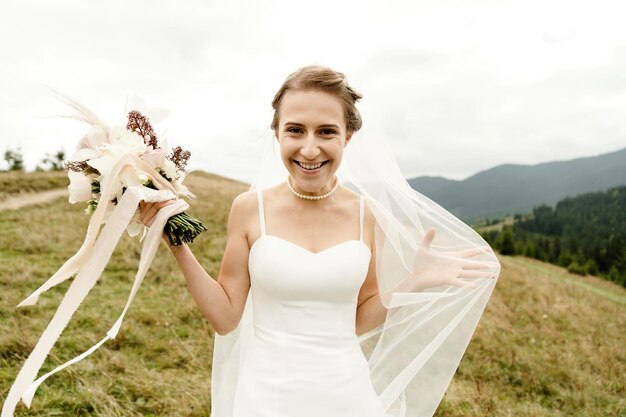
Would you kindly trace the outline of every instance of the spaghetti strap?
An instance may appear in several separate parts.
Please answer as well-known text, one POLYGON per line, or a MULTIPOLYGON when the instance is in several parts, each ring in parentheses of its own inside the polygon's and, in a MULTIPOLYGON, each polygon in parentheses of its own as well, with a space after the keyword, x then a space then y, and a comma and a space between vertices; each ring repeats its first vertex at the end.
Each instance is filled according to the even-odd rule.
POLYGON ((263 203, 261 190, 257 190, 258 202, 259 213, 260 229, 261 235, 265 235, 266 232, 265 227, 265 220, 263 203))
POLYGON ((363 241, 363 227, 364 207, 364 197, 362 196, 360 196, 360 216, 359 214, 360 222, 360 235, 359 240, 362 241, 363 241))

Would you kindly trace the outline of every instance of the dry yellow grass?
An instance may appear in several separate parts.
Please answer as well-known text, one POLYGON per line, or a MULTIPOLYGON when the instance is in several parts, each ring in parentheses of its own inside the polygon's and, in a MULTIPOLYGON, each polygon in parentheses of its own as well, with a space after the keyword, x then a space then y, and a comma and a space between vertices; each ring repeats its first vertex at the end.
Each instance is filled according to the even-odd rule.
POLYGON ((8 197, 26 193, 43 191, 67 187, 69 183, 68 177, 66 171, 44 172, 0 171, 0 202, 8 198, 8 197))
MULTIPOLYGON (((605 281, 571 275, 561 268, 520 257, 501 257, 502 275, 437 416, 626 416, 625 358, 626 310, 626 290, 605 281)), ((167 248, 162 246, 116 338, 99 349, 96 353, 47 380, 38 390, 30 410, 20 405, 15 416, 210 416, 210 380, 213 330, 202 318, 187 289, 182 276, 167 248)), ((81 205, 69 205, 64 197, 48 203, 14 211, 0 211, 0 396, 4 399, 18 371, 56 309, 68 282, 44 294, 36 306, 18 309, 14 307, 52 274, 79 248, 88 220, 81 205)), ((125 237, 115 252, 108 268, 75 316, 46 361, 42 373, 82 352, 102 337, 121 312, 133 279, 140 248, 138 240, 125 237)), ((211 276, 217 276, 224 247, 226 222, 232 199, 248 185, 203 173, 192 173, 186 182, 199 198, 191 203, 190 213, 202 220, 209 229, 191 247, 211 276)))
POLYGON ((567 273, 564 269, 529 258, 500 256, 503 269, 498 283, 455 378, 437 415, 444 416, 626 416, 626 335, 626 292, 623 288, 597 278, 585 278, 567 273), (609 295, 591 291, 585 286, 592 286, 606 291, 609 295))

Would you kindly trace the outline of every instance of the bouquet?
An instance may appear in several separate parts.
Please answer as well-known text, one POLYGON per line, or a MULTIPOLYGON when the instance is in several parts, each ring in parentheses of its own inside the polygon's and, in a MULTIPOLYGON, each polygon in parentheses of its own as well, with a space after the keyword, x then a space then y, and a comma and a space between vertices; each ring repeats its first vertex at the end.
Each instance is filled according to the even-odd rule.
MULTIPOLYGON (((70 179, 69 192, 69 203, 73 203, 86 201, 87 207, 84 212, 91 214, 96 210, 101 196, 101 181, 111 173, 111 169, 117 159, 124 154, 134 154, 171 184, 178 197, 195 197, 183 183, 186 165, 191 153, 177 146, 168 153, 165 139, 158 140, 151 123, 157 123, 166 117, 167 111, 163 109, 148 109, 141 98, 134 96, 127 101, 126 110, 127 115, 122 125, 110 128, 83 106, 67 97, 61 96, 78 111, 78 118, 93 125, 77 145, 76 152, 64 165, 70 179)), ((181 213, 169 218, 164 229, 173 247, 184 243, 191 243, 197 235, 207 230, 201 222, 185 213, 181 213)), ((116 178, 111 200, 114 205, 129 186, 143 186, 157 190, 157 186, 140 166, 129 166, 116 178)), ((138 211, 126 230, 130 236, 136 236, 143 230, 142 239, 147 228, 137 220, 138 211)), ((110 209, 105 215, 105 223, 110 213, 110 209)))
POLYGON ((20 399, 29 407, 38 386, 53 374, 86 357, 108 340, 115 338, 120 329, 124 317, 157 251, 164 231, 173 245, 189 242, 206 229, 201 223, 183 212, 190 207, 185 201, 176 197, 195 197, 183 184, 185 169, 190 153, 177 147, 168 152, 164 139, 157 137, 152 126, 167 115, 167 111, 160 109, 147 109, 142 99, 134 97, 127 101, 126 114, 121 124, 111 128, 85 106, 57 92, 58 97, 74 108, 75 114, 70 117, 92 125, 86 135, 79 141, 76 152, 65 165, 71 182, 68 188, 70 203, 87 202, 86 213, 91 215, 83 243, 76 253, 62 265, 58 271, 17 306, 20 307, 34 305, 42 293, 75 275, 56 312, 17 376, 2 407, 1 417, 11 417, 20 399), (49 352, 79 306, 100 277, 124 231, 134 237, 142 232, 142 249, 133 285, 123 310, 111 328, 99 342, 78 356, 36 379, 39 370, 49 352), (176 199, 175 203, 161 207, 150 229, 145 227, 138 220, 138 206, 141 201, 152 202, 166 201, 176 199))

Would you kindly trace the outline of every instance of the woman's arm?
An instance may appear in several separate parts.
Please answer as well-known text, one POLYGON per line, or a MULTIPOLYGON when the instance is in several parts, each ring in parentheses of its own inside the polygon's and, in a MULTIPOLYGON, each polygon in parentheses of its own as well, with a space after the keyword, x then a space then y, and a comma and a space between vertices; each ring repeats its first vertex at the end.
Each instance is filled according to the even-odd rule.
MULTIPOLYGON (((250 213, 251 203, 257 201, 250 198, 250 192, 237 195, 232 204, 227 226, 227 242, 220 269, 218 280, 213 279, 197 260, 187 244, 169 247, 182 271, 191 294, 202 313, 218 334, 225 335, 236 328, 241 318, 250 286, 249 274, 247 265, 249 249, 246 233, 246 222, 250 213)), ((146 208, 146 217, 142 216, 142 222, 147 225, 152 223, 148 213, 157 212, 164 204, 160 206, 146 208)))
POLYGON ((387 313, 387 308, 382 304, 378 288, 376 272, 376 256, 375 233, 375 218, 367 206, 365 206, 364 221, 364 227, 368 232, 370 245, 372 252, 367 275, 358 295, 356 318, 356 334, 361 335, 375 328, 385 321, 387 313))

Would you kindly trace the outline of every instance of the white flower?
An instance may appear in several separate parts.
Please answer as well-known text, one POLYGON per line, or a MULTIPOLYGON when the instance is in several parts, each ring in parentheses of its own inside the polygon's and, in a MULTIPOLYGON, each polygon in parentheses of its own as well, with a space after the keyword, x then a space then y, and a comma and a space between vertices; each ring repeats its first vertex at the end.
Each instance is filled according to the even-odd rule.
POLYGON ((177 196, 184 197, 196 198, 196 195, 195 195, 189 191, 189 190, 186 186, 182 184, 182 181, 178 180, 173 180, 171 184, 175 190, 177 196))
POLYGON ((115 199, 119 202, 121 198, 122 197, 124 184, 123 184, 121 180, 120 182, 119 177, 114 181, 114 184, 112 192, 109 198, 109 200, 111 200, 115 199))
POLYGON ((145 173, 133 165, 126 165, 120 173, 118 177, 123 186, 127 187, 138 186, 142 186, 146 183, 149 178, 145 173))
POLYGON ((192 193, 183 183, 185 176, 185 172, 181 172, 178 178, 172 181, 172 185, 178 197, 184 197, 197 198, 197 196, 192 193))
POLYGON ((151 125, 158 123, 167 117, 169 110, 162 108, 151 108, 147 107, 144 100, 139 97, 135 95, 132 95, 127 98, 127 100, 125 108, 127 113, 133 110, 140 112, 143 116, 147 117, 151 125))
MULTIPOLYGON (((120 135, 123 130, 121 126, 119 125, 115 125, 110 129, 108 139, 109 142, 112 142, 116 140, 120 137, 120 135)), ((125 118, 124 123, 127 122, 125 118)))
POLYGON ((138 155, 145 153, 148 148, 143 139, 138 133, 127 130, 122 130, 117 138, 111 140, 110 144, 105 145, 103 149, 111 149, 110 152, 119 153, 134 153, 138 155))
POLYGON ((69 196, 69 202, 72 204, 79 202, 90 200, 92 198, 91 185, 92 178, 81 172, 76 172, 71 170, 67 172, 70 180, 70 185, 68 186, 69 196))
POLYGON ((96 150, 87 148, 83 148, 75 153, 71 158, 70 160, 73 161, 85 161, 97 158, 101 156, 101 154, 96 150))
POLYGON ((94 124, 88 132, 79 142, 76 148, 76 152, 71 159, 73 161, 83 161, 96 158, 101 156, 99 149, 109 141, 104 130, 101 126, 95 125, 94 124))
POLYGON ((158 148, 153 150, 151 149, 142 155, 141 154, 141 159, 145 161, 148 165, 155 169, 163 166, 166 155, 166 150, 162 148, 158 148))
POLYGON ((119 160, 120 156, 114 155, 106 155, 98 158, 87 161, 87 164, 95 169, 100 173, 101 179, 101 183, 105 180, 103 179, 107 177, 112 169, 114 164, 119 160))
POLYGON ((98 158, 87 161, 87 164, 98 170, 101 175, 105 177, 109 174, 114 164, 123 156, 127 154, 133 154, 140 155, 147 151, 147 146, 139 135, 133 132, 126 131, 112 143, 105 144, 101 149, 102 156, 98 158))
POLYGON ((145 186, 150 180, 150 177, 146 174, 142 172, 139 172, 138 175, 138 179, 140 184, 145 186))
POLYGON ((171 179, 174 180, 179 178, 179 173, 177 168, 175 164, 170 160, 166 158, 165 158, 161 167, 163 170, 166 176, 171 179))
POLYGON ((158 147, 163 149, 165 151, 167 148, 168 150, 167 142, 167 138, 166 136, 167 132, 162 132, 159 136, 157 142, 158 140, 158 147))

